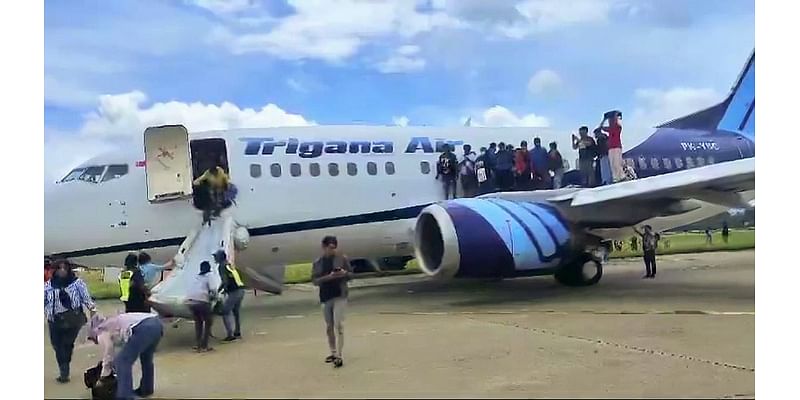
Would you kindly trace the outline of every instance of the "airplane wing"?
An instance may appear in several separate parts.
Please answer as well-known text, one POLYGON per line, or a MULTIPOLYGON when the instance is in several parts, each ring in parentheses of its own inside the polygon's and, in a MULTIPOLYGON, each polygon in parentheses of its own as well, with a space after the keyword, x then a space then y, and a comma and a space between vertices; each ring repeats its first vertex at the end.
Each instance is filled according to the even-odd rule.
POLYGON ((579 190, 547 198, 547 200, 561 210, 565 217, 578 225, 591 229, 616 229, 628 227, 653 218, 662 217, 669 217, 692 212, 710 204, 719 207, 720 211, 730 208, 748 208, 754 200, 755 178, 755 158, 748 158, 614 184, 595 188, 579 190))

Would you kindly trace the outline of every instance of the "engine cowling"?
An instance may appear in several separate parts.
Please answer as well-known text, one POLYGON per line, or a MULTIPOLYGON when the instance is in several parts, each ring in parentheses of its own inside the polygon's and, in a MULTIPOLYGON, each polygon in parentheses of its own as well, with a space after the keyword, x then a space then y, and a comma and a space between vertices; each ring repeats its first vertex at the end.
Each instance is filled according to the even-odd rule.
POLYGON ((511 277, 552 273, 558 267, 569 260, 572 255, 572 236, 568 225, 556 209, 549 204, 523 201, 514 201, 496 198, 467 198, 453 200, 428 206, 418 216, 415 232, 415 253, 420 266, 427 275, 446 278, 459 277, 481 278, 486 277, 511 277))

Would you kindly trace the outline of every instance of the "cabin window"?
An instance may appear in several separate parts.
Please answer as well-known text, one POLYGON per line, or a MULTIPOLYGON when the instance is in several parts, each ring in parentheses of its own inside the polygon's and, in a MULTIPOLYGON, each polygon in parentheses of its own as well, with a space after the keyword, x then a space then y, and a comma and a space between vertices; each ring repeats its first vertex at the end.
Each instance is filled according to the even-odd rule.
POLYGON ((311 163, 309 166, 309 171, 311 176, 316 177, 320 175, 320 165, 317 163, 311 163))
MULTIPOLYGON (((626 159, 625 158, 624 163, 631 168, 633 168, 635 167, 635 163, 633 159, 626 159)), ((577 161, 576 160, 576 165, 578 165, 577 161)))
POLYGON ((427 161, 424 161, 420 162, 420 169, 422 174, 428 174, 431 172, 430 163, 427 161))
POLYGON ((709 164, 710 165, 715 163, 715 160, 713 156, 708 156, 707 160, 707 164, 709 164))
POLYGON ((393 175, 395 172, 395 166, 393 162, 386 162, 385 165, 385 170, 386 174, 391 175, 393 175))
POLYGON ((696 165, 699 166, 704 166, 705 164, 705 159, 702 157, 697 157, 696 161, 696 165))
POLYGON ((353 163, 347 163, 347 171, 348 175, 353 176, 357 175, 357 164, 353 163))
POLYGON ((670 170, 672 169, 672 164, 671 159, 665 157, 665 158, 662 159, 663 164, 665 169, 670 170))
POLYGON ((292 177, 299 177, 301 174, 301 165, 298 163, 291 163, 290 166, 290 173, 292 177))
POLYGON ((650 164, 651 168, 655 170, 660 170, 660 168, 659 159, 654 157, 652 159, 651 157, 650 164))
POLYGON ((644 157, 640 157, 638 160, 639 168, 641 170, 646 170, 647 168, 647 163, 645 158, 644 157))
POLYGON ((261 165, 259 164, 250 164, 250 176, 253 178, 257 178, 261 177, 262 173, 261 165))
POLYGON ((85 170, 78 178, 80 180, 92 183, 99 183, 102 175, 105 170, 105 166, 89 166, 85 170))
POLYGON ((103 182, 122 177, 128 173, 128 164, 118 164, 116 165, 109 165, 102 179, 103 182))
POLYGON ((337 163, 329 163, 328 167, 330 176, 338 176, 339 174, 339 167, 337 163))
POLYGON ((271 176, 277 178, 281 176, 281 165, 277 163, 273 163, 270 167, 271 176))
POLYGON ((377 173, 377 167, 376 163, 372 162, 368 162, 367 165, 367 171, 369 175, 376 175, 377 173))
POLYGON ((686 157, 685 160, 685 164, 687 168, 694 168, 695 166, 694 159, 691 157, 686 157))
POLYGON ((675 160, 675 165, 676 169, 683 169, 684 167, 683 161, 682 158, 678 157, 675 157, 674 162, 675 160))

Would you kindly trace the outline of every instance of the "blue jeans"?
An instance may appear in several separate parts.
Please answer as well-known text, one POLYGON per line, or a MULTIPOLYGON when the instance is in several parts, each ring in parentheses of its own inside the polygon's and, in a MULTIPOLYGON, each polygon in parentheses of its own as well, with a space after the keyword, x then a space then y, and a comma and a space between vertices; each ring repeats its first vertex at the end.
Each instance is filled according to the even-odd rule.
POLYGON ((227 297, 224 302, 223 307, 223 321, 226 331, 228 337, 235 336, 241 336, 240 319, 240 309, 243 299, 245 293, 244 289, 239 289, 232 292, 227 293, 227 297))
POLYGON ((128 340, 116 356, 114 360, 114 366, 117 376, 117 384, 116 399, 134 399, 132 376, 132 367, 137 358, 141 361, 142 375, 139 388, 145 394, 152 394, 154 390, 154 354, 163 334, 163 327, 158 317, 152 317, 144 320, 134 327, 128 340))
POLYGON ((598 157, 599 165, 600 163, 601 183, 603 185, 605 185, 613 183, 613 177, 611 167, 610 160, 608 156, 598 157))

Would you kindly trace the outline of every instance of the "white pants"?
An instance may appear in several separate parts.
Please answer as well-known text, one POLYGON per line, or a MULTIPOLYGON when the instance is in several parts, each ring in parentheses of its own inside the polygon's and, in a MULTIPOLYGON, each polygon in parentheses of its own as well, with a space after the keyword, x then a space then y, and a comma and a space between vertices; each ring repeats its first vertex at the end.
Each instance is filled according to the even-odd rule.
POLYGON ((625 175, 623 167, 622 150, 621 148, 610 148, 608 157, 611 165, 611 169, 614 182, 618 182, 624 179, 625 175))

